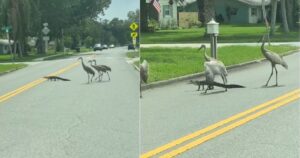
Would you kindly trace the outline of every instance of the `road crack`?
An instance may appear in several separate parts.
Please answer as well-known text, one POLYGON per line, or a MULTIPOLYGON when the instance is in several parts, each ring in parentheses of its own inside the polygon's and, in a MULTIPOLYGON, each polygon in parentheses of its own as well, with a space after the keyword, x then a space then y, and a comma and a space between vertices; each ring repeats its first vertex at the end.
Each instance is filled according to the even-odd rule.
POLYGON ((69 153, 68 148, 71 148, 69 147, 73 148, 70 146, 74 143, 71 139, 72 137, 72 131, 76 129, 78 127, 83 123, 83 119, 78 115, 76 115, 74 123, 68 128, 66 134, 67 132, 65 139, 67 143, 68 144, 64 145, 64 149, 65 155, 67 155, 69 157, 71 156, 70 151, 69 153))

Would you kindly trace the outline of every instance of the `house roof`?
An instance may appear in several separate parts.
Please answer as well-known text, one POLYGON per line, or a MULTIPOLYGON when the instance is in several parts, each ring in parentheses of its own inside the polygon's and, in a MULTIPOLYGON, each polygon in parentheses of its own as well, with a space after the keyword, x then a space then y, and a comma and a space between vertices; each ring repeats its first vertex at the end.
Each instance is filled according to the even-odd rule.
MULTIPOLYGON (((261 6, 262 4, 262 0, 237 0, 240 2, 253 6, 261 6)), ((272 0, 265 0, 265 5, 269 5, 271 1, 272 0)))

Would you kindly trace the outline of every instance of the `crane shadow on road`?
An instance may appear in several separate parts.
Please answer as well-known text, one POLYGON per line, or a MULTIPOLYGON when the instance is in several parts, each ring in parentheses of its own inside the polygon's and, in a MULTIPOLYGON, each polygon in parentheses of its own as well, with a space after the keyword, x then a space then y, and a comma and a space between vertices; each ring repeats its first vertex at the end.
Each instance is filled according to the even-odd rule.
POLYGON ((285 85, 278 85, 266 86, 264 85, 258 88, 274 88, 279 87, 277 88, 281 87, 285 87, 285 85))
POLYGON ((103 83, 101 84, 112 82, 109 80, 105 80, 100 82, 99 81, 95 81, 90 83, 81 83, 81 85, 88 85, 99 84, 103 83))

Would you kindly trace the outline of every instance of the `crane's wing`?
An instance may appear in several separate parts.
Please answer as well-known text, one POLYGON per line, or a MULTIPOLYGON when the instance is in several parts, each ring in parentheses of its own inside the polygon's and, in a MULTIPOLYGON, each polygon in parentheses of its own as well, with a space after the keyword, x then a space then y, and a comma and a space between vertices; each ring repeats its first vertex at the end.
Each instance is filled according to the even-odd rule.
POLYGON ((266 58, 271 61, 271 63, 275 64, 279 64, 283 66, 283 67, 287 69, 288 67, 287 63, 284 61, 283 57, 278 54, 274 52, 272 52, 268 50, 266 53, 266 58))

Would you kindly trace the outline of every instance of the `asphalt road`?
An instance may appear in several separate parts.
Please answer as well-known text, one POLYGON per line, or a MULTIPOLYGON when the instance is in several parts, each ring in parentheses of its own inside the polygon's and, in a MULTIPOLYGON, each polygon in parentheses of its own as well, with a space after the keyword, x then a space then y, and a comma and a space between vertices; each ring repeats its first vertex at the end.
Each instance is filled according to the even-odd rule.
MULTIPOLYGON (((5 101, 0 103, 0 158, 7 158, 97 158, 101 157, 118 158, 129 158, 138 157, 139 141, 139 74, 133 67, 126 62, 125 57, 126 47, 105 50, 92 55, 83 55, 85 61, 95 58, 98 64, 104 64, 109 65, 112 69, 110 75, 111 79, 109 82, 104 74, 103 82, 94 82, 87 85, 87 75, 82 69, 81 64, 63 73, 59 76, 72 80, 70 82, 56 81, 46 81, 19 94, 5 101)), ((68 59, 42 62, 28 66, 28 67, 0 77, 0 96, 16 89, 28 83, 54 72, 78 61, 76 57, 68 59)))
MULTIPOLYGON (((202 94, 198 91, 196 86, 182 82, 158 88, 150 89, 143 92, 143 97, 141 101, 141 155, 154 149, 194 132, 239 113, 296 89, 300 87, 299 78, 300 78, 299 65, 300 53, 297 53, 284 57, 289 66, 288 71, 278 65, 279 77, 279 86, 267 88, 262 87, 266 82, 271 72, 271 67, 269 62, 262 62, 255 65, 250 65, 241 69, 236 69, 229 72, 228 83, 240 84, 246 86, 246 88, 240 89, 230 89, 226 92, 221 88, 216 88, 207 94, 202 94)), ((226 133, 219 136, 193 148, 177 156, 184 158, 256 158, 280 158, 285 157, 292 158, 296 158, 300 157, 300 138, 300 131, 299 116, 300 108, 298 100, 255 119, 226 133)), ((269 84, 271 85, 275 84, 275 73, 269 84)), ((217 81, 221 82, 220 77, 217 81)), ((157 157, 162 155, 158 154, 157 157)))

